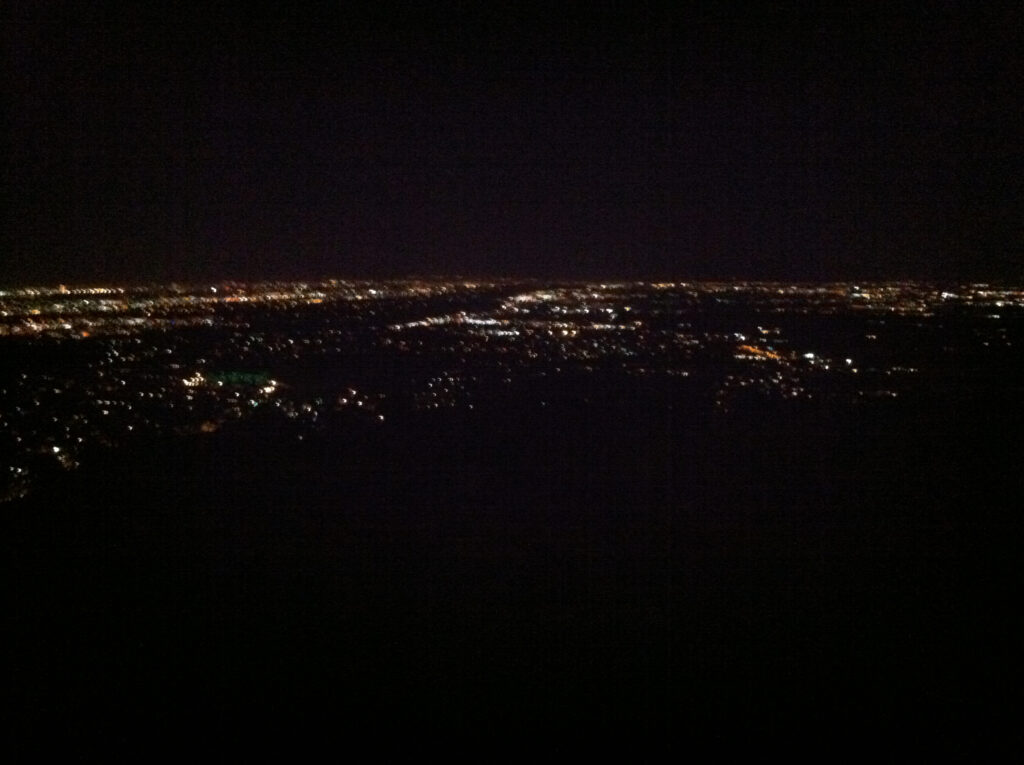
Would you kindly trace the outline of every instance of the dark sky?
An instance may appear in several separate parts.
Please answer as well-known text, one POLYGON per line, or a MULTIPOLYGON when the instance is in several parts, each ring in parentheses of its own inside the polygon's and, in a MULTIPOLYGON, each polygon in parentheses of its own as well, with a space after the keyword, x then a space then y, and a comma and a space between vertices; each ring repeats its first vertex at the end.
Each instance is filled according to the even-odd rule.
POLYGON ((1021 159, 1024 13, 921 2, 914 10, 783 12, 739 18, 697 13, 634 10, 541 17, 512 12, 418 16, 392 6, 369 14, 297 18, 147 17, 130 10, 66 12, 61 6, 13 3, 4 12, 4 50, 8 111, 0 284, 430 274, 580 277, 917 278, 1023 278, 1021 159))

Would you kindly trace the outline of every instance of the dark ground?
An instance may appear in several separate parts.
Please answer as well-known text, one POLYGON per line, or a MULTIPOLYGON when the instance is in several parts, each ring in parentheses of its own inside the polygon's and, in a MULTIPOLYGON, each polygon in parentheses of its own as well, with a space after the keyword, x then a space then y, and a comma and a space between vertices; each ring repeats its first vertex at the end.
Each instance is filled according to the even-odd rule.
POLYGON ((256 426, 106 454, 26 500, 3 507, 11 587, 13 752, 22 758, 51 747, 115 758, 141 752, 224 753, 302 750, 325 742, 344 751, 361 739, 380 749, 471 748, 576 751, 577 746, 685 749, 699 739, 725 743, 883 741, 885 735, 965 745, 1021 738, 1016 717, 1021 705, 1020 418, 974 404, 951 412, 872 408, 843 413, 776 411, 706 417, 640 401, 424 416, 378 428, 358 426, 305 438, 256 426))

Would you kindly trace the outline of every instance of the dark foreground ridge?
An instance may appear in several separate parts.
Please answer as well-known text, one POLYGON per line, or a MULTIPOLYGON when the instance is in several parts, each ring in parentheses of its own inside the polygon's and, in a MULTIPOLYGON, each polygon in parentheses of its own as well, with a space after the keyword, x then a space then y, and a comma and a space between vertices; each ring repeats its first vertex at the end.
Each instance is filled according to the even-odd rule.
POLYGON ((880 740, 887 735, 976 741, 1015 737, 1021 670, 1020 477, 1013 444, 1021 423, 1004 412, 897 410, 865 414, 768 412, 725 418, 686 413, 660 401, 584 404, 569 400, 548 406, 423 413, 389 429, 353 424, 298 439, 254 422, 187 440, 160 441, 57 477, 45 490, 5 507, 7 556, 12 562, 13 699, 17 754, 55 746, 119 757, 137 751, 287 752, 370 739, 378 748, 484 745, 489 752, 543 744, 567 752, 579 746, 682 749, 695 740, 880 740))

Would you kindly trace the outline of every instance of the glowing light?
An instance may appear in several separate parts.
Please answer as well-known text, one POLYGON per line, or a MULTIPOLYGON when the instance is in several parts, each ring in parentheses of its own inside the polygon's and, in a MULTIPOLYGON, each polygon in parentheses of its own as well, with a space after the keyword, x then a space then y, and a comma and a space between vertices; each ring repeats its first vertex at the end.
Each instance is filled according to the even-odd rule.
POLYGON ((777 360, 781 360, 779 354, 773 351, 749 345, 739 345, 739 350, 756 357, 777 360))

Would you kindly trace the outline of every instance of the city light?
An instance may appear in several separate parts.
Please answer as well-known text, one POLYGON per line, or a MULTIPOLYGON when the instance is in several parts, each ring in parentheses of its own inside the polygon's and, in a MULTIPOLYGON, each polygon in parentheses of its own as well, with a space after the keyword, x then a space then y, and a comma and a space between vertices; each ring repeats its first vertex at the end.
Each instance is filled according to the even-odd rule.
POLYGON ((297 429, 324 427, 330 421, 392 423, 409 411, 478 410, 510 396, 535 397, 545 408, 564 381, 598 388, 645 380, 672 382, 672 396, 708 401, 714 412, 725 415, 741 402, 846 402, 860 405, 934 392, 934 382, 962 375, 961 359, 1014 351, 1024 310, 1024 290, 990 285, 936 286, 916 283, 790 284, 767 282, 621 282, 540 284, 520 281, 404 280, 363 282, 332 279, 321 282, 224 282, 211 285, 100 286, 11 289, 0 294, 0 337, 19 354, 19 348, 81 348, 83 364, 27 366, 4 383, 0 430, 12 453, 6 498, 21 496, 32 472, 26 468, 31 456, 45 453, 70 468, 85 451, 147 433, 211 433, 250 416, 277 417, 297 429), (969 331, 926 352, 920 338, 941 338, 946 324, 976 317, 969 331), (824 329, 837 318, 858 329, 838 335, 824 329), (811 338, 806 329, 816 323, 824 328, 811 338))

